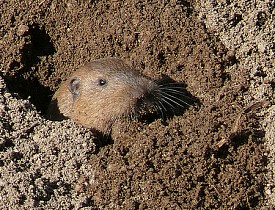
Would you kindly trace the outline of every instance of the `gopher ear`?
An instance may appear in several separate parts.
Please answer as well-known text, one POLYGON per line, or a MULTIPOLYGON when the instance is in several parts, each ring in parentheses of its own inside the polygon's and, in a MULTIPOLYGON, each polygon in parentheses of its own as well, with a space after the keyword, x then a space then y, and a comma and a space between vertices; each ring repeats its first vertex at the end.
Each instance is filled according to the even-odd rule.
POLYGON ((79 95, 80 91, 80 78, 76 77, 72 77, 74 78, 71 78, 68 84, 68 88, 69 90, 72 94, 74 98, 79 95))

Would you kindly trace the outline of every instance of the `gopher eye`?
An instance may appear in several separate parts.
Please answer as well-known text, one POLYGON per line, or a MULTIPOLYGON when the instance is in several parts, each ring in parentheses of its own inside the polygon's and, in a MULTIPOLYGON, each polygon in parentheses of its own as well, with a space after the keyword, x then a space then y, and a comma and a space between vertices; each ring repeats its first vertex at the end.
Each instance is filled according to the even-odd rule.
POLYGON ((104 79, 100 79, 99 78, 98 83, 99 86, 103 86, 108 82, 104 79))

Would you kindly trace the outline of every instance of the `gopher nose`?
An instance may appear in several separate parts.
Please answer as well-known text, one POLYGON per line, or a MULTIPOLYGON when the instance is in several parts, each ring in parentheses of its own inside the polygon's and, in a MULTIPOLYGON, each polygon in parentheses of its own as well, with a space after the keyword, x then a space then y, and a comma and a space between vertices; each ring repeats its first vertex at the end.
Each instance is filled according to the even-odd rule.
POLYGON ((132 89, 131 94, 131 99, 136 101, 137 100, 142 98, 144 94, 144 91, 140 88, 137 89, 136 87, 136 89, 132 89))
POLYGON ((145 94, 146 90, 140 86, 138 87, 132 87, 131 90, 131 97, 133 100, 137 100, 143 98, 143 97, 145 94))

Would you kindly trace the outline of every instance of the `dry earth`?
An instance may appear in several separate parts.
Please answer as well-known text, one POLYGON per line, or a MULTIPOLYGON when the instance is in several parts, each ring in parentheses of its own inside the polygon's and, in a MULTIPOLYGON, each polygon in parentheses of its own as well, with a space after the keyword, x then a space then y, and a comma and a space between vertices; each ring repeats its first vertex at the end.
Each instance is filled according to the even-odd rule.
POLYGON ((274 1, 226 1, 187 1, 183 0, 165 1, 126 1, 26 0, 0 0, 0 187, 0 209, 255 209, 272 209, 275 205, 275 159, 275 111, 274 94, 275 82, 274 59, 274 1), (113 134, 112 139, 97 136, 90 131, 69 120, 54 122, 47 120, 44 116, 52 94, 66 77, 79 66, 89 61, 109 56, 119 56, 133 64, 139 71, 152 78, 158 78, 164 75, 185 84, 189 92, 201 102, 199 107, 190 107, 182 114, 165 120, 157 119, 133 122, 121 133, 113 134))

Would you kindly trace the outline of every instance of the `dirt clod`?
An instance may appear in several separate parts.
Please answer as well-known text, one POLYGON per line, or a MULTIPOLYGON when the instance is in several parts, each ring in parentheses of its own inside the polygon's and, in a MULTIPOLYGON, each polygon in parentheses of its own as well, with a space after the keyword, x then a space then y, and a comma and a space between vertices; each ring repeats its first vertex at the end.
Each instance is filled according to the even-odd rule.
POLYGON ((93 209, 260 209, 266 207, 271 209, 275 206, 274 165, 274 120, 275 116, 274 75, 274 3, 270 1, 177 1, 74 1, 42 0, 38 1, 20 0, 9 1, 1 0, 0 15, 0 198, 0 209, 78 209, 82 208, 93 209), (133 121, 126 128, 118 129, 114 139, 107 139, 68 120, 57 122, 46 120, 44 116, 52 95, 74 70, 89 61, 110 56, 117 56, 129 61, 139 71, 151 78, 166 76, 178 82, 183 82, 190 93, 200 101, 200 106, 187 108, 184 113, 164 120, 160 119, 133 121))

